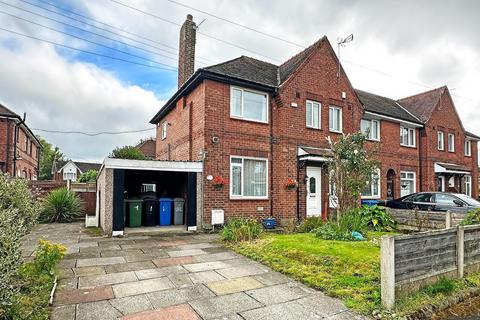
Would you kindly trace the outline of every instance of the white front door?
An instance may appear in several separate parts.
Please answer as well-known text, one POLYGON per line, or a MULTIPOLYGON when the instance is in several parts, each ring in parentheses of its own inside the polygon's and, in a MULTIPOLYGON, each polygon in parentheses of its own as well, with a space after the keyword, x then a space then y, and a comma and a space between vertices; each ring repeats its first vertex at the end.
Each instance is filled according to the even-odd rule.
POLYGON ((321 203, 322 205, 321 199, 321 172, 322 172, 321 168, 315 167, 307 167, 307 197, 306 201, 307 209, 307 217, 314 216, 321 216, 321 203))

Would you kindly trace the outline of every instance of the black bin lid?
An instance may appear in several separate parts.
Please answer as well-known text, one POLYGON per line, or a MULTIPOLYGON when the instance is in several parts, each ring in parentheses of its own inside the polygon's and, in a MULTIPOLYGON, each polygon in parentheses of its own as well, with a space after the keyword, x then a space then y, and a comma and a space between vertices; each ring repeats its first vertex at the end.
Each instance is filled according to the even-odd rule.
POLYGON ((148 192, 143 194, 139 197, 145 201, 158 201, 158 198, 155 192, 148 192))

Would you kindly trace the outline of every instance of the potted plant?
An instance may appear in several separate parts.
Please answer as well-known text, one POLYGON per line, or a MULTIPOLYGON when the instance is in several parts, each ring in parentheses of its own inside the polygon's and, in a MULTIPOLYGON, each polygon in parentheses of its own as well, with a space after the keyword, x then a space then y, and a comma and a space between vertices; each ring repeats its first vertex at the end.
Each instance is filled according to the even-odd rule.
POLYGON ((213 185, 216 189, 220 189, 226 184, 226 180, 222 177, 218 175, 213 177, 213 185))
POLYGON ((298 187, 298 183, 296 179, 289 178, 285 184, 285 187, 288 189, 294 189, 298 187))

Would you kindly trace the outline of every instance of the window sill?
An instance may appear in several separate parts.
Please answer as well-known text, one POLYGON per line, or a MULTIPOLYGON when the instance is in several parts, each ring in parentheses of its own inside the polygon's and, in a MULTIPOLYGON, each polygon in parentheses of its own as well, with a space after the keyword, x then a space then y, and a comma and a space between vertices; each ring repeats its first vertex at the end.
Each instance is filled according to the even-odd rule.
POLYGON ((315 130, 320 131, 322 131, 322 128, 320 127, 318 128, 310 126, 306 126, 307 129, 315 130))
POLYGON ((329 132, 339 134, 343 134, 343 131, 340 131, 329 129, 329 132))
POLYGON ((380 142, 380 139, 367 139, 369 138, 365 139, 368 141, 375 142, 380 142))
POLYGON ((265 201, 270 199, 267 197, 251 197, 235 196, 230 196, 229 199, 232 200, 261 200, 265 201))
POLYGON ((412 149, 416 149, 418 147, 416 145, 412 146, 408 145, 400 144, 401 147, 412 148, 412 149))
POLYGON ((361 196, 361 199, 364 200, 379 200, 382 198, 379 196, 361 196))
POLYGON ((268 119, 267 121, 263 121, 259 120, 245 118, 239 117, 234 116, 230 115, 230 119, 244 121, 248 122, 252 122, 262 124, 269 124, 268 119))

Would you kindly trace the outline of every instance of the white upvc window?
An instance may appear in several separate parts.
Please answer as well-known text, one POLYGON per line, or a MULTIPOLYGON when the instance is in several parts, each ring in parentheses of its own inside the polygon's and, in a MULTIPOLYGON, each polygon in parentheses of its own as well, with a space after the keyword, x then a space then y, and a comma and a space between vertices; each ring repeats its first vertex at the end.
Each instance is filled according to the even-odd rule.
POLYGON ((267 193, 268 187, 268 159, 262 158, 255 158, 231 156, 230 161, 230 198, 235 199, 267 199, 268 197, 267 193))
POLYGON ((471 140, 465 140, 464 151, 465 156, 471 156, 471 140))
POLYGON ((400 144, 403 146, 412 147, 416 147, 416 131, 414 128, 410 128, 402 126, 400 126, 400 144))
POLYGON ((465 175, 464 178, 464 189, 463 187, 464 194, 470 197, 471 197, 472 193, 472 177, 469 175, 465 175))
POLYGON ((63 180, 67 180, 76 181, 76 172, 64 172, 63 175, 63 180))
POLYGON ((451 133, 449 133, 448 136, 448 151, 451 152, 455 152, 455 135, 451 133))
POLYGON ((166 121, 161 124, 161 138, 162 140, 166 139, 167 135, 167 132, 168 122, 166 121))
POLYGON ((329 130, 332 132, 336 132, 341 133, 342 131, 343 122, 342 115, 342 108, 337 107, 333 106, 329 106, 329 130))
POLYGON ((306 103, 306 126, 310 128, 319 129, 321 128, 321 104, 318 102, 307 100, 306 103))
POLYGON ((380 121, 376 120, 362 119, 361 122, 361 132, 365 135, 368 140, 379 141, 380 141, 380 121))
POLYGON ((372 175, 371 179, 367 183, 366 187, 364 189, 361 193, 361 197, 365 199, 377 199, 381 197, 380 190, 381 190, 380 175, 380 169, 376 169, 372 175))
POLYGON ((230 105, 230 114, 232 118, 265 123, 268 123, 268 95, 265 93, 255 91, 231 86, 230 105))
POLYGON ((401 170, 400 177, 401 197, 411 194, 416 192, 416 173, 414 172, 402 171, 401 170))
POLYGON ((443 151, 444 149, 444 132, 440 131, 438 131, 437 134, 437 146, 438 150, 443 151))

